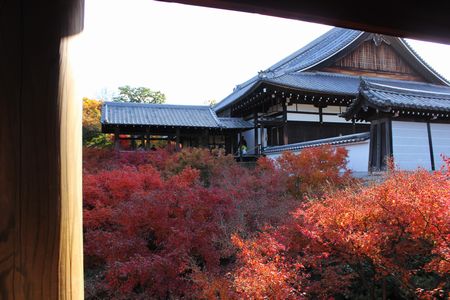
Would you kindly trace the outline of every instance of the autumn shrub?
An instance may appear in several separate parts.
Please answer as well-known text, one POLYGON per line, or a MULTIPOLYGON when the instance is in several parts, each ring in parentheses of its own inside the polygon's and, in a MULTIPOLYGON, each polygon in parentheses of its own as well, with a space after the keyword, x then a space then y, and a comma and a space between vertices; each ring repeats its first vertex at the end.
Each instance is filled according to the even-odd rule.
POLYGON ((352 184, 354 183, 355 179, 351 177, 351 171, 346 167, 348 153, 346 149, 342 147, 333 147, 330 145, 303 149, 298 155, 288 151, 284 152, 276 161, 278 166, 288 178, 287 183, 287 190, 299 200, 306 196, 312 198, 319 198, 323 195, 352 184))
MULTIPOLYGON (((409 299, 417 297, 425 299, 445 299, 450 296, 449 275, 450 262, 449 258, 450 250, 448 240, 450 232, 450 174, 448 169, 431 173, 425 170, 406 172, 391 170, 384 182, 365 187, 351 188, 327 196, 321 201, 313 201, 302 204, 294 213, 294 218, 281 227, 272 231, 271 236, 276 239, 271 244, 279 249, 265 258, 267 262, 257 267, 261 270, 267 268, 282 255, 303 266, 301 270, 304 279, 301 286, 296 288, 308 298, 327 298, 332 297, 358 299, 409 299)), ((261 292, 265 290, 259 283, 244 279, 239 282, 249 290, 257 289, 261 292)), ((264 243, 264 239, 259 241, 248 241, 245 247, 256 250, 264 243)), ((242 267, 248 272, 255 269, 255 262, 244 263, 242 267)), ((283 272, 283 267, 278 267, 273 272, 283 272)))
POLYGON ((261 233, 255 238, 244 240, 235 235, 231 238, 239 250, 238 261, 233 276, 233 287, 239 299, 300 299, 304 298, 300 288, 303 280, 301 270, 303 266, 295 262, 287 255, 285 246, 274 238, 273 234, 267 233, 261 233))
POLYGON ((240 167, 230 156, 226 156, 221 152, 212 153, 204 149, 186 149, 179 153, 170 153, 164 150, 151 151, 121 152, 97 149, 84 149, 84 226, 87 285, 86 293, 88 297, 125 299, 142 297, 159 298, 172 297, 201 298, 208 290, 204 286, 209 282, 209 292, 236 295, 231 280, 223 277, 224 272, 231 271, 237 258, 237 248, 230 238, 235 233, 250 237, 253 232, 262 231, 265 224, 281 224, 298 202, 284 190, 284 185, 273 164, 262 160, 254 170, 240 167), (220 282, 230 282, 229 288, 216 290, 220 282))
POLYGON ((346 152, 338 148, 325 147, 301 151, 300 156, 288 152, 276 161, 261 157, 253 169, 243 168, 230 157, 203 149, 186 149, 176 154, 165 150, 128 152, 119 152, 97 149, 84 149, 84 222, 86 297, 92 299, 315 299, 337 298, 366 299, 385 298, 408 299, 412 298, 443 299, 449 294, 449 212, 450 190, 448 169, 432 173, 422 170, 411 172, 390 171, 382 183, 363 186, 354 181, 345 167, 346 152))
POLYGON ((189 167, 200 171, 200 180, 205 186, 209 186, 213 181, 217 181, 223 176, 222 172, 225 168, 236 167, 236 163, 231 155, 225 155, 224 150, 216 150, 212 153, 209 149, 201 148, 187 148, 182 151, 177 153, 171 157, 171 159, 167 160, 166 167, 166 172, 168 176, 177 174, 186 168, 189 167))
POLYGON ((220 224, 225 221, 232 212, 232 206, 213 189, 209 190, 199 184, 199 171, 189 168, 166 180, 162 179, 158 171, 149 164, 138 168, 129 167, 85 176, 84 193, 85 258, 87 269, 99 269, 97 277, 104 277, 102 284, 95 285, 96 290, 91 292, 95 294, 102 290, 108 297, 120 299, 142 298, 163 298, 167 295, 187 296, 195 290, 190 279, 190 274, 196 269, 208 272, 216 272, 219 268, 221 256, 229 256, 217 246, 222 234, 220 224))

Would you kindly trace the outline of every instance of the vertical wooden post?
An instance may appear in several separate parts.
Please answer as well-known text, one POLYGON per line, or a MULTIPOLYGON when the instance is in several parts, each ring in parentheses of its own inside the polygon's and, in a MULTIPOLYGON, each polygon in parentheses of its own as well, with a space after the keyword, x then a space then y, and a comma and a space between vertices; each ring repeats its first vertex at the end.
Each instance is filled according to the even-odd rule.
POLYGON ((0 299, 83 299, 82 205, 81 190, 81 99, 75 93, 68 51, 72 36, 82 31, 83 13, 83 1, 73 0, 64 1, 48 0, 45 6, 35 1, 4 0, 0 12, 0 65, 0 173, 0 299))
POLYGON ((288 136, 288 130, 287 113, 287 108, 285 100, 282 104, 283 114, 283 122, 284 120, 283 129, 283 145, 287 145, 289 143, 288 136))
POLYGON ((115 128, 114 139, 114 150, 119 151, 120 149, 120 141, 119 128, 115 128))
POLYGON ((258 120, 258 115, 256 109, 254 112, 254 154, 256 155, 260 154, 258 152, 258 147, 259 143, 258 138, 259 138, 258 131, 258 124, 257 126, 258 120))
POLYGON ((264 142, 265 138, 264 131, 264 127, 262 123, 260 126, 260 143, 261 145, 260 150, 262 154, 262 151, 264 147, 264 142))
POLYGON ((242 135, 242 131, 240 131, 239 134, 238 152, 239 154, 239 161, 243 162, 241 161, 243 161, 242 154, 243 154, 242 151, 241 147, 242 135))
POLYGON ((175 144, 175 149, 177 152, 180 151, 180 128, 177 128, 176 131, 176 137, 175 141, 176 145, 175 144))

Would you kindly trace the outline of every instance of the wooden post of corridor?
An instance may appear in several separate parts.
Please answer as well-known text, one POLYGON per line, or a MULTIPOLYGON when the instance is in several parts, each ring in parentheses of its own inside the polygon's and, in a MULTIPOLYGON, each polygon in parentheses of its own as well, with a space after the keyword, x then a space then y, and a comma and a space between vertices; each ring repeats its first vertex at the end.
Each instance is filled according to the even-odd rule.
POLYGON ((83 0, 50 0, 45 3, 31 0, 3 0, 0 11, 0 202, 0 299, 83 299, 82 205, 81 186, 81 99, 75 96, 67 45, 73 37, 82 30, 84 5, 83 0))

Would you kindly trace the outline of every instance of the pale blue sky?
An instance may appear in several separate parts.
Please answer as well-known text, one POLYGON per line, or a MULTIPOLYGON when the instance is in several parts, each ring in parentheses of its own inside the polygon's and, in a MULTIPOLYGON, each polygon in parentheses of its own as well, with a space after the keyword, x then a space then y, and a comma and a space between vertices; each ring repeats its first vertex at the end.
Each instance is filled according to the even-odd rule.
MULTIPOLYGON (((73 46, 76 74, 81 95, 94 98, 104 95, 109 95, 122 85, 145 86, 155 90, 159 90, 166 94, 168 103, 187 104, 205 104, 208 99, 221 100, 231 92, 235 86, 255 75, 258 71, 266 68, 305 45, 331 28, 323 25, 251 14, 146 0, 86 0, 85 30, 73 46)), ((446 78, 450 80, 450 46, 446 45, 408 40, 415 50, 434 68, 446 78)))

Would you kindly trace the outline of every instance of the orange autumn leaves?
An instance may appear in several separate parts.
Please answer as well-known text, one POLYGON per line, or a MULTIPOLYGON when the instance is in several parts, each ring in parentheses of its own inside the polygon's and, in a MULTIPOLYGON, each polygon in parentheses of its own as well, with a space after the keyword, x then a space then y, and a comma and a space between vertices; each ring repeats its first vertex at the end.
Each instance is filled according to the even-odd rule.
POLYGON ((84 206, 85 255, 88 299, 149 299, 173 298, 196 299, 276 299, 381 298, 383 293, 389 298, 406 299, 410 298, 443 299, 448 296, 450 205, 449 169, 431 173, 427 171, 402 172, 391 169, 382 183, 358 183, 345 168, 346 149, 329 147, 305 149, 300 155, 285 153, 277 161, 261 158, 254 169, 242 168, 229 157, 199 149, 185 149, 181 154, 162 151, 116 153, 98 149, 87 149, 85 153, 84 206))

